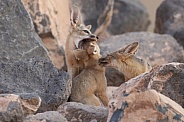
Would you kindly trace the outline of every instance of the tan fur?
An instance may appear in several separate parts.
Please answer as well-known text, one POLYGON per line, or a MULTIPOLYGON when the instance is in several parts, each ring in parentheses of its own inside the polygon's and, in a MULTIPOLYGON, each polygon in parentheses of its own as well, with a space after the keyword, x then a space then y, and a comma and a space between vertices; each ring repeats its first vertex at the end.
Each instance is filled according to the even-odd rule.
POLYGON ((90 32, 91 26, 91 25, 86 26, 82 24, 79 10, 77 7, 77 11, 72 11, 71 14, 71 22, 70 33, 66 41, 65 50, 66 62, 69 74, 71 78, 73 78, 79 74, 84 68, 84 64, 83 61, 79 60, 76 59, 73 53, 78 47, 78 43, 82 40, 88 38, 95 38, 97 37, 90 32))
POLYGON ((105 71, 103 67, 99 66, 98 61, 101 56, 100 54, 100 50, 97 44, 96 45, 96 41, 86 41, 85 44, 82 45, 82 49, 75 50, 74 54, 79 60, 83 60, 85 65, 85 69, 77 76, 73 79, 73 81, 70 99, 74 102, 80 102, 84 104, 87 104, 96 106, 100 106, 102 101, 104 106, 107 106, 108 104, 108 98, 106 94, 107 82, 106 83, 105 71))
POLYGON ((150 70, 151 66, 144 60, 136 57, 135 54, 137 51, 139 44, 138 46, 138 42, 135 42, 123 48, 118 51, 108 54, 105 58, 101 58, 99 61, 100 65, 103 66, 108 67, 112 67, 117 69, 125 75, 125 80, 128 81, 128 80, 137 76, 142 73, 146 72, 146 71, 150 70))

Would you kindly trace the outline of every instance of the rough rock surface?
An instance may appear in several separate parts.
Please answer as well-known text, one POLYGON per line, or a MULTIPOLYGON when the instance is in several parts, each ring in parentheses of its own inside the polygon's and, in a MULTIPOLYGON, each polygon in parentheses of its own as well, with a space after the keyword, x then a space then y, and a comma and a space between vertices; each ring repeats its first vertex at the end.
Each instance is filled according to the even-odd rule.
POLYGON ((69 18, 70 20, 69 5, 69 0, 61 0, 63 1, 57 0, 48 1, 42 0, 22 0, 26 8, 30 14, 34 24, 36 32, 37 32, 40 37, 41 37, 44 44, 48 50, 49 54, 50 57, 56 67, 60 69, 61 67, 62 69, 64 65, 65 67, 64 57, 64 53, 63 49, 67 38, 70 23, 69 18))
POLYGON ((155 89, 156 91, 161 93, 168 97, 179 104, 183 107, 184 107, 184 84, 184 63, 168 63, 170 64, 165 64, 154 68, 149 72, 145 73, 134 78, 125 83, 124 83, 116 90, 114 92, 112 97, 115 99, 119 97, 119 95, 122 96, 122 94, 126 95, 130 94, 134 92, 143 92, 147 90, 148 89, 155 89))
POLYGON ((165 34, 169 34, 173 36, 178 42, 178 43, 184 47, 184 1, 182 0, 164 0, 161 5, 158 7, 156 15, 155 30, 156 33, 165 34))
MULTIPOLYGON (((126 32, 139 31, 143 31, 147 30, 147 28, 150 22, 148 18, 148 14, 146 9, 141 3, 139 0, 115 0, 114 8, 113 13, 112 21, 108 30, 111 34, 121 34, 126 32)), ((105 6, 106 6, 108 1, 106 0, 81 0, 75 1, 77 0, 72 0, 72 4, 75 5, 79 6, 81 8, 81 12, 83 15, 83 19, 85 24, 91 24, 92 26, 92 32, 94 32, 98 26, 99 26, 97 22, 100 15, 104 10, 105 6)))
POLYGON ((108 105, 110 106, 108 120, 110 120, 112 122, 118 122, 116 121, 123 122, 170 122, 180 122, 184 121, 184 109, 179 105, 167 97, 159 93, 154 90, 148 90, 144 92, 135 92, 128 95, 123 95, 121 94, 117 101, 116 106, 113 102, 112 104, 114 105, 108 105))
POLYGON ((26 117, 23 121, 24 122, 69 122, 66 120, 67 119, 63 117, 63 115, 56 111, 49 111, 42 113, 38 113, 35 115, 30 115, 26 117))
POLYGON ((106 76, 107 82, 107 86, 120 86, 124 81, 125 83, 125 78, 123 73, 119 72, 117 69, 111 68, 106 68, 105 74, 106 76))
MULTIPOLYGON (((106 39, 99 44, 99 46, 101 50, 101 54, 104 56, 109 53, 112 52, 116 51, 123 47, 125 47, 124 46, 136 41, 139 42, 139 47, 136 56, 144 59, 151 64, 151 66, 159 65, 171 62, 184 62, 184 51, 182 48, 172 36, 168 35, 164 35, 156 34, 149 32, 131 32, 133 33, 128 33, 121 35, 113 36, 106 39)), ((119 77, 119 76, 116 72, 109 70, 107 72, 106 70, 106 75, 112 75, 115 77, 119 77)), ((107 84, 113 84, 114 81, 109 79, 106 80, 110 83, 107 84)), ((122 81, 117 81, 115 82, 121 82, 122 84, 122 81)), ((118 86, 119 83, 116 85, 114 86, 118 86)), ((116 78, 119 79, 121 78, 116 78)))
POLYGON ((48 59, 47 53, 42 44, 42 42, 36 33, 35 33, 33 24, 29 15, 25 9, 21 1, 22 0, 0 0, 0 7, 1 5, 0 14, 0 44, 0 62, 5 62, 10 61, 8 62, 18 61, 22 59, 24 59, 35 56, 36 57, 44 57, 48 59))
POLYGON ((57 70, 50 61, 42 58, 31 58, 33 59, 25 60, 13 63, 0 63, 0 92, 3 93, 33 93, 37 94, 41 97, 42 101, 41 108, 40 106, 39 111, 54 110, 56 110, 58 106, 64 102, 66 102, 69 96, 71 87, 70 85, 71 81, 69 80, 69 76, 67 72, 57 70))
POLYGON ((146 31, 150 23, 148 13, 144 5, 138 0, 115 0, 115 3, 114 8, 112 21, 110 26, 109 29, 110 34, 111 34, 115 35, 124 33, 128 32, 139 31, 146 31))
POLYGON ((41 101, 41 100, 38 96, 31 94, 23 94, 19 95, 11 94, 0 94, 0 121, 7 122, 22 122, 23 117, 27 116, 26 115, 35 113, 38 109, 40 105, 41 101))
POLYGON ((69 122, 80 122, 78 121, 87 122, 105 122, 107 121, 108 109, 104 107, 101 106, 97 107, 98 106, 85 105, 81 103, 72 102, 68 102, 66 103, 65 103, 59 107, 57 111, 63 115, 69 122))

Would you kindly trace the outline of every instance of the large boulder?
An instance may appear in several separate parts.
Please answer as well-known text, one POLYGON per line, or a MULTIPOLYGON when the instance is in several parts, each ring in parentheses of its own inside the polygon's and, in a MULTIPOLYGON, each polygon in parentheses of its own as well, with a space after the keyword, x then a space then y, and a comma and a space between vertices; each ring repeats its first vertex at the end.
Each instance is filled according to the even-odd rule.
POLYGON ((0 121, 7 122, 22 122, 23 119, 26 115, 35 113, 38 109, 40 105, 41 101, 41 99, 37 96, 33 94, 23 94, 19 95, 11 94, 0 94, 0 121))
POLYGON ((116 121, 123 122, 169 122, 180 122, 184 121, 184 109, 179 105, 167 97, 159 93, 154 90, 148 90, 144 92, 135 92, 128 95, 125 95, 121 94, 117 101, 116 105, 112 107, 109 105, 110 106, 108 120, 112 122, 118 122, 116 121))
POLYGON ((69 33, 68 28, 69 30, 70 23, 69 18, 70 20, 69 5, 69 0, 51 0, 53 1, 47 0, 49 1, 41 0, 22 0, 27 10, 30 14, 34 24, 35 28, 36 31, 41 38, 44 44, 48 50, 49 54, 50 57, 56 67, 60 69, 63 68, 67 69, 66 68, 65 66, 64 55, 64 50, 65 42, 69 33))
POLYGON ((42 43, 42 42, 36 33, 32 22, 30 17, 21 1, 22 0, 1 0, 0 3, 1 8, 0 11, 1 14, 0 19, 1 26, 0 27, 0 35, 2 35, 2 38, 0 38, 1 45, 0 46, 0 93, 33 93, 37 94, 41 97, 42 101, 39 111, 54 110, 61 104, 64 102, 66 102, 69 96, 71 87, 70 84, 71 82, 67 73, 62 71, 58 71, 54 66, 48 56, 47 52, 42 43))
POLYGON ((158 7, 156 15, 155 30, 156 33, 165 34, 169 34, 173 36, 178 42, 178 43, 184 47, 184 1, 182 0, 164 0, 161 5, 158 7))
POLYGON ((35 115, 30 115, 26 117, 23 121, 24 122, 69 122, 66 120, 67 119, 63 117, 63 115, 56 111, 49 111, 42 113, 38 113, 35 115))
POLYGON ((69 122, 105 122, 107 121, 108 109, 104 107, 100 106, 97 106, 85 105, 81 103, 72 102, 69 102, 65 103, 60 106, 59 107, 57 111, 63 115, 69 122))
POLYGON ((1 93, 32 93, 37 94, 41 97, 42 101, 41 106, 38 111, 55 110, 56 110, 59 105, 67 101, 67 100, 69 96, 71 87, 70 85, 71 81, 70 81, 68 73, 67 73, 63 71, 58 71, 53 65, 50 61, 42 58, 31 58, 33 59, 23 60, 18 62, 12 63, 0 63, 0 89, 1 93))
POLYGON ((112 99, 116 99, 121 96, 124 95, 128 95, 134 92, 143 92, 149 89, 153 89, 159 92, 168 97, 179 104, 183 107, 184 107, 184 76, 184 63, 170 63, 155 67, 150 71, 140 75, 132 79, 131 79, 127 82, 122 84, 118 89, 114 90, 112 95, 111 97, 112 99))
MULTIPOLYGON (((168 35, 162 35, 149 32, 131 32, 133 33, 128 33, 121 35, 113 36, 106 39, 99 44, 99 46, 101 50, 101 54, 104 56, 111 52, 117 51, 118 50, 126 45, 136 41, 139 42, 139 47, 136 56, 146 60, 148 62, 153 66, 159 65, 171 62, 184 62, 184 51, 183 49, 172 36, 168 35)), ((115 77, 119 77, 119 73, 118 75, 117 71, 111 70, 107 70, 106 73, 107 76, 113 75, 115 77)), ((114 84, 110 82, 114 82, 113 80, 107 79, 109 83, 107 84, 114 84)), ((120 83, 116 84, 116 86, 117 86, 124 81, 120 80, 121 81, 115 81, 118 82, 120 83)), ((119 79, 121 78, 117 78, 115 79, 119 79)))
POLYGON ((25 9, 23 4, 22 4, 21 0, 8 0, 10 1, 4 0, 0 0, 0 7, 1 5, 0 14, 0 36, 1 34, 0 41, 0 62, 12 62, 17 61, 35 56, 36 57, 44 57, 48 59, 47 53, 43 45, 41 40, 36 33, 35 33, 33 24, 29 15, 25 9))
POLYGON ((141 31, 146 31, 150 23, 150 22, 149 18, 148 13, 144 5, 138 0, 115 0, 115 2, 113 14, 111 25, 110 24, 108 31, 109 29, 110 34, 111 34, 115 35, 124 33, 128 32, 141 31))
MULTIPOLYGON (((139 31, 143 31, 147 30, 147 28, 150 22, 149 19, 148 14, 146 9, 143 5, 139 0, 124 0, 118 1, 120 0, 115 0, 114 3, 114 8, 113 12, 112 21, 109 27, 108 31, 109 33, 114 35, 117 34, 121 34, 126 32, 139 31)), ((83 16, 84 23, 87 24, 91 24, 92 26, 92 32, 94 32, 97 28, 99 26, 98 24, 98 20, 99 16, 103 13, 104 9, 106 6, 108 2, 108 0, 81 0, 75 1, 77 0, 70 0, 72 1, 72 5, 77 5, 80 9, 81 7, 81 12, 83 16)))

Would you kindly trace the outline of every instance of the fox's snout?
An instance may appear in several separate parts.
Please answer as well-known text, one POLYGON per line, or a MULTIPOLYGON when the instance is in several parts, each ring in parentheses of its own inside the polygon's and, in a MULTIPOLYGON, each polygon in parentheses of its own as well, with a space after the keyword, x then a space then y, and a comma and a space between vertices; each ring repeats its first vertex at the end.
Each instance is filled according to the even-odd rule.
POLYGON ((100 58, 99 60, 99 64, 100 66, 104 66, 108 64, 109 63, 106 58, 100 58))
POLYGON ((98 37, 97 36, 92 34, 91 36, 90 34, 90 38, 94 38, 98 39, 98 37))
POLYGON ((93 35, 90 35, 91 38, 95 38, 97 36, 93 35))
POLYGON ((94 35, 90 35, 90 38, 96 38, 96 36, 94 35))

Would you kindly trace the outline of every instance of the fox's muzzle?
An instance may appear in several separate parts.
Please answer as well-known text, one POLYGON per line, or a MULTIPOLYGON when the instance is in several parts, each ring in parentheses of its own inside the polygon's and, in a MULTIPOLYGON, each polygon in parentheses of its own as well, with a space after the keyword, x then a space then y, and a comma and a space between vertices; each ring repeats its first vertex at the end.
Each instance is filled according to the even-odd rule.
POLYGON ((104 58, 100 58, 98 62, 100 66, 105 66, 110 63, 104 58))
POLYGON ((96 38, 96 36, 94 35, 90 35, 90 38, 96 38))

